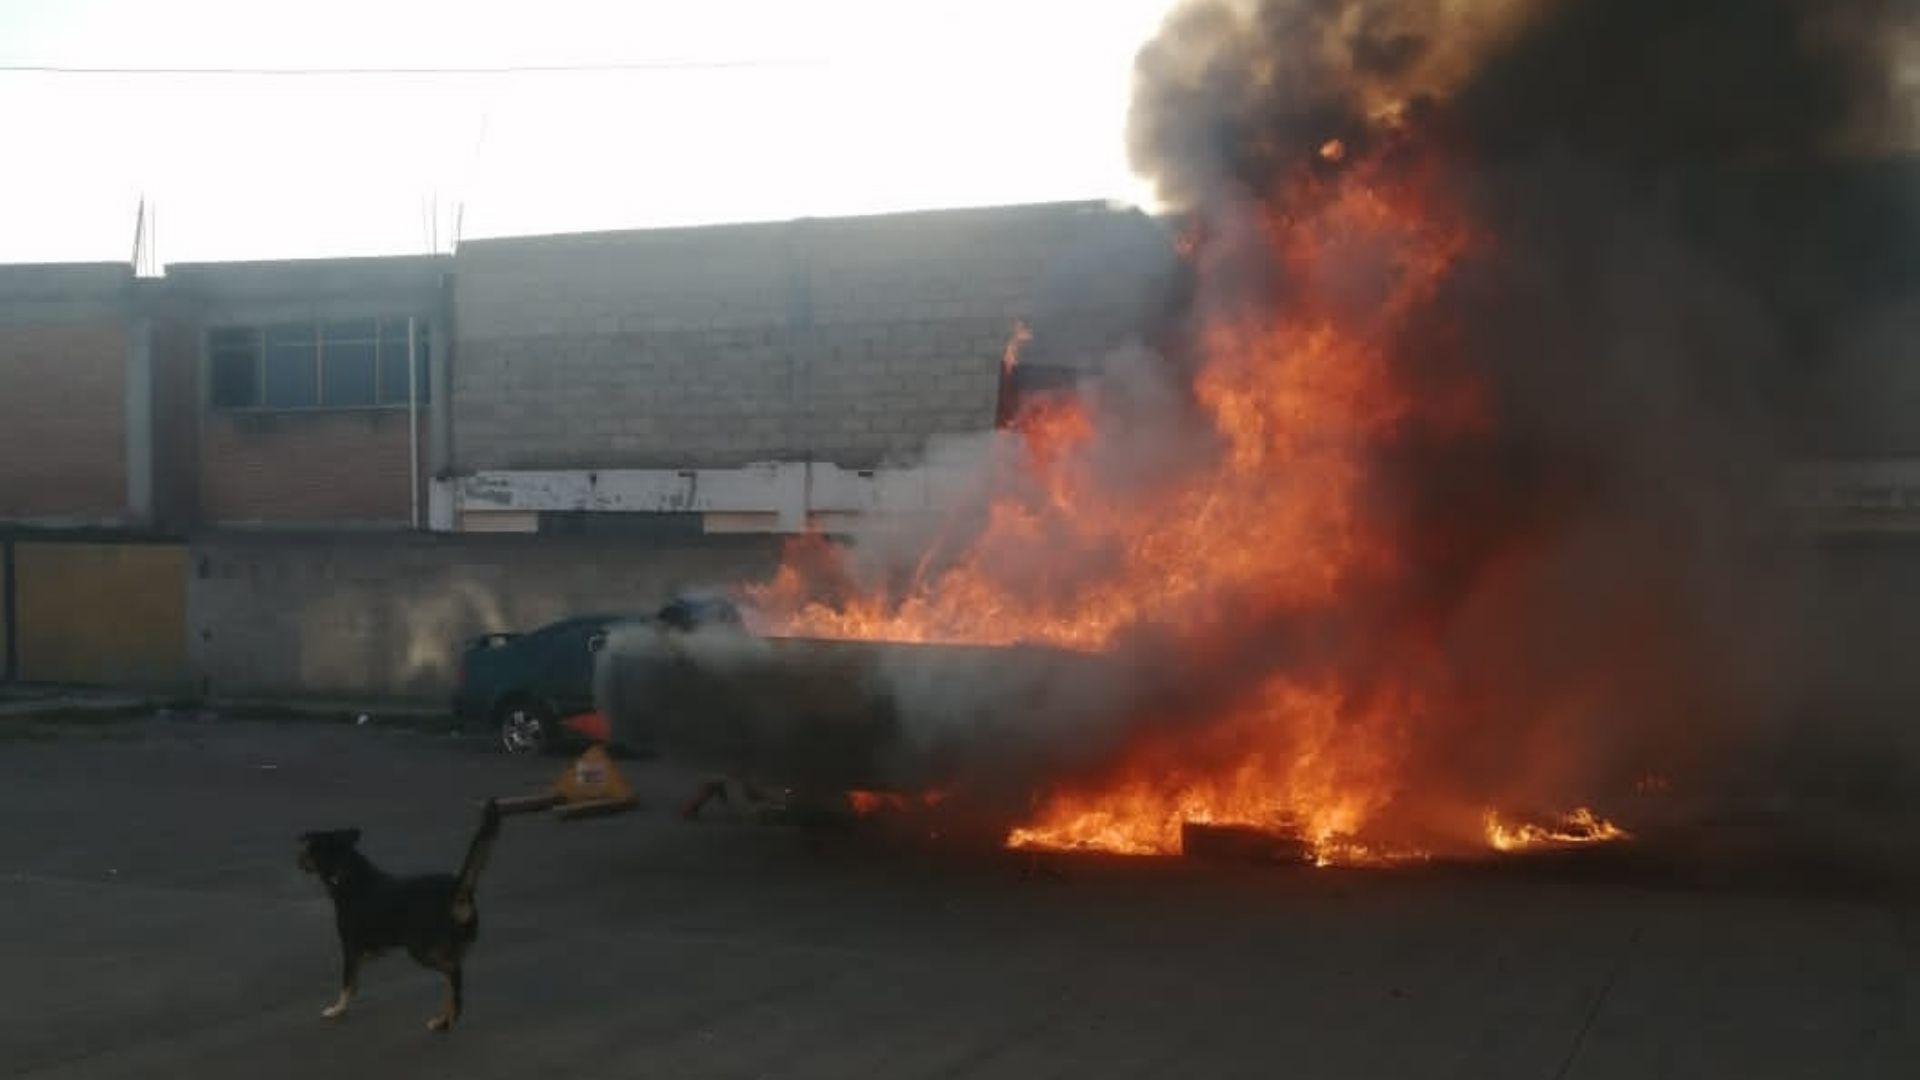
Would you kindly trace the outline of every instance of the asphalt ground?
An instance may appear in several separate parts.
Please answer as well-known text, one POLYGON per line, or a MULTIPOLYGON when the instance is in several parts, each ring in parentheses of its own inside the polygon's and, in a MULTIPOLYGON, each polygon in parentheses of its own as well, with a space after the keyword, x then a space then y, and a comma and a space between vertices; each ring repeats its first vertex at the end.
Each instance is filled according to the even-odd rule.
POLYGON ((338 969, 328 906, 316 882, 296 869, 293 836, 306 828, 361 826, 363 850, 388 870, 450 870, 459 862, 482 797, 541 789, 562 763, 502 758, 478 740, 374 726, 136 718, 34 723, 14 716, 0 726, 0 1072, 32 1076, 885 1077, 1915 1077, 1920 1075, 1920 915, 1900 894, 1694 883, 1603 871, 1504 873, 1440 867, 1376 871, 1203 864, 1179 860, 990 857, 837 838, 819 851, 749 816, 687 825, 672 814, 690 779, 654 762, 624 765, 649 803, 639 812, 583 823, 512 817, 480 888, 481 938, 469 960, 466 1016, 451 1034, 425 1030, 442 994, 439 978, 397 955, 373 962, 346 1017, 325 1021, 338 969))

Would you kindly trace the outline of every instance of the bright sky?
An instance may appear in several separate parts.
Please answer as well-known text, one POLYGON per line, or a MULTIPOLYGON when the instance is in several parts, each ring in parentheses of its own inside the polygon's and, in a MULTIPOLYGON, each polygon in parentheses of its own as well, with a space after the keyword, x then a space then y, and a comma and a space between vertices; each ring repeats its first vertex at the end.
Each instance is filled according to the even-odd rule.
POLYGON ((721 62, 715 69, 445 76, 204 76, 0 72, 0 262, 128 259, 141 195, 156 205, 161 262, 428 251, 437 201, 439 247, 449 245, 456 208, 464 202, 463 237, 472 237, 1083 198, 1143 201, 1147 192, 1127 171, 1122 137, 1133 55, 1171 5, 1170 0, 564 0, 488 5, 468 0, 0 0, 0 66, 131 67, 420 67, 721 62))

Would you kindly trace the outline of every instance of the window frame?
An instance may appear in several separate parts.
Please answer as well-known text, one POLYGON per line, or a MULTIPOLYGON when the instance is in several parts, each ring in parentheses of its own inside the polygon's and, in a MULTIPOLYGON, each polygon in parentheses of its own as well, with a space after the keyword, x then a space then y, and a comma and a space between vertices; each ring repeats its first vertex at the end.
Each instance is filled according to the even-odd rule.
MULTIPOLYGON (((376 314, 340 317, 226 322, 208 326, 202 335, 203 407, 211 412, 248 414, 383 411, 406 411, 410 400, 386 401, 384 367, 390 360, 387 332, 394 323, 404 328, 409 315, 376 314), (371 322, 373 326, 371 338, 342 338, 357 344, 370 344, 373 350, 372 401, 352 404, 330 404, 326 399, 325 361, 328 323, 371 322), (267 403, 267 340, 274 330, 305 330, 312 338, 314 404, 278 405, 267 403), (234 355, 240 351, 229 335, 249 337, 253 364, 252 401, 247 404, 222 404, 215 388, 216 354, 234 355)), ((413 404, 429 405, 433 358, 431 320, 414 315, 420 355, 413 404)), ((404 336, 399 355, 404 364, 404 336)))

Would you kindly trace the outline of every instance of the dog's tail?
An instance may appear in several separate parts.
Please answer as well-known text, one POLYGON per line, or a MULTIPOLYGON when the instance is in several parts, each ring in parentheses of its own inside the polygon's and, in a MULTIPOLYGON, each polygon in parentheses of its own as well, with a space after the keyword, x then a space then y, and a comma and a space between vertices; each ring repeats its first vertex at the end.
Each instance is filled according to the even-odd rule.
POLYGON ((481 823, 471 841, 455 887, 453 905, 456 916, 464 919, 472 914, 473 898, 480 876, 499 833, 501 816, 497 801, 491 798, 484 804, 481 823))

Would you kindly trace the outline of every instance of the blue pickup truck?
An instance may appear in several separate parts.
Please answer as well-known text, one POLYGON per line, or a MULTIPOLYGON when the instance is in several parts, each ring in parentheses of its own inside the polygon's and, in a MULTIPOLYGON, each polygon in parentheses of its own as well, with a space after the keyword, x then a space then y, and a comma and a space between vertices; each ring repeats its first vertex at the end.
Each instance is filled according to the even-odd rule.
POLYGON ((587 614, 567 617, 525 633, 488 633, 470 640, 463 650, 452 705, 453 717, 463 730, 486 730, 505 753, 544 754, 586 742, 608 742, 607 725, 594 710, 594 677, 596 657, 610 631, 626 625, 664 625, 684 630, 713 625, 739 625, 739 610, 725 596, 681 595, 651 614, 587 614))

